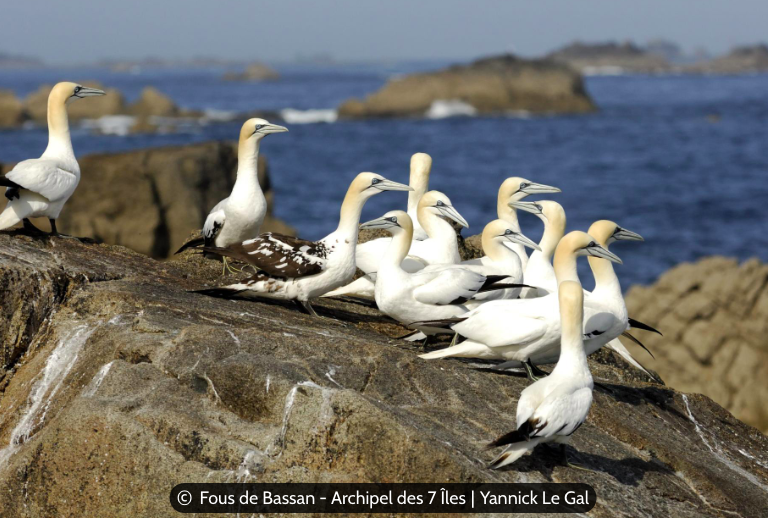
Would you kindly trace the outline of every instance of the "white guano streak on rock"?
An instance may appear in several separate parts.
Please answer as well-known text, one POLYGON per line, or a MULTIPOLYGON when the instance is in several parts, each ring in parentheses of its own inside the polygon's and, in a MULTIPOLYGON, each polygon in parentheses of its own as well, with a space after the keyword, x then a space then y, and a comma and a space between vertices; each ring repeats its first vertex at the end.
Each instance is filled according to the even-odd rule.
POLYGON ((113 365, 114 361, 112 361, 102 366, 98 372, 84 390, 82 395, 85 397, 93 397, 100 386, 113 365))

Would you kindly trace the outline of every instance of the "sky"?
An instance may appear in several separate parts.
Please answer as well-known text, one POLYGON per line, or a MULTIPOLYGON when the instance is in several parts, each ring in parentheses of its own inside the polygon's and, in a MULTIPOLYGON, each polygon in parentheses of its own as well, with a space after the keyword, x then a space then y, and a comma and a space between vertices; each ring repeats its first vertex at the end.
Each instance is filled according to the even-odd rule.
POLYGON ((206 56, 240 60, 289 61, 301 56, 327 54, 341 61, 424 59, 462 59, 509 51, 526 56, 540 55, 573 40, 596 41, 631 39, 641 43, 660 37, 677 42, 688 50, 701 46, 714 53, 723 53, 734 45, 768 41, 768 0, 526 0, 127 0, 119 2, 108 0, 0 0, 3 28, 0 32, 0 52, 40 57, 50 65, 85 63, 104 58, 134 59, 149 56, 183 58, 206 56))

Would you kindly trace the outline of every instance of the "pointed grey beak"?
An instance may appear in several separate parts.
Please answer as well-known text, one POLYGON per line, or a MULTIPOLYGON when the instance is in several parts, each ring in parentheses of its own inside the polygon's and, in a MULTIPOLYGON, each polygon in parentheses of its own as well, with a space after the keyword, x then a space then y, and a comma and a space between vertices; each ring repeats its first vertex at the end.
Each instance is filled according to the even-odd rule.
POLYGON ((85 97, 94 96, 99 96, 106 95, 106 93, 99 89, 86 87, 82 87, 76 96, 81 98, 85 97))
POLYGON ((539 245, 528 238, 521 233, 506 233, 500 236, 511 242, 519 244, 526 246, 535 250, 542 251, 539 245))
POLYGON ((561 189, 555 187, 537 183, 530 182, 526 187, 520 189, 520 191, 529 194, 557 193, 561 193, 561 189))
POLYGON ((509 206, 516 209, 525 211, 534 214, 539 215, 543 214, 541 207, 534 202, 513 201, 508 203, 509 206))
POLYGON ((259 130, 259 132, 266 134, 278 133, 290 131, 285 127, 278 125, 274 124, 270 124, 265 127, 259 130))
POLYGON ((587 252, 590 256, 606 259, 612 262, 619 264, 623 264, 623 261, 616 255, 611 252, 605 248, 597 244, 586 248, 587 252))
POLYGON ((413 188, 407 185, 399 183, 385 179, 374 185, 376 188, 383 191, 413 191, 413 188))
POLYGON ((449 205, 441 205, 436 207, 441 214, 446 217, 454 221, 461 226, 465 228, 469 228, 468 222, 463 218, 453 206, 449 205))
POLYGON ((396 222, 387 217, 381 217, 362 223, 359 228, 362 229, 384 229, 401 226, 396 222))
POLYGON ((617 228, 612 237, 616 240, 625 240, 640 241, 644 241, 644 238, 640 235, 636 233, 620 227, 617 228))

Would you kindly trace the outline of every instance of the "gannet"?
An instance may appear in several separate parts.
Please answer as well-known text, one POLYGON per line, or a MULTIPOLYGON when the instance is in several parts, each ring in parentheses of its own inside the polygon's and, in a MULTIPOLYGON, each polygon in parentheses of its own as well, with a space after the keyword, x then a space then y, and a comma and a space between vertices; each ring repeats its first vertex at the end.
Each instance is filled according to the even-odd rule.
POLYGON ((556 442, 561 445, 565 462, 569 465, 565 448, 571 436, 586 420, 592 401, 593 380, 587 362, 582 335, 584 323, 583 290, 578 280, 567 280, 560 283, 558 290, 561 352, 558 363, 550 375, 537 381, 523 390, 518 403, 516 415, 517 429, 497 439, 490 444, 489 448, 507 446, 488 466, 493 469, 498 469, 513 462, 540 443, 556 442))
POLYGON ((425 153, 416 153, 411 157, 410 166, 410 175, 409 184, 413 189, 408 196, 407 212, 413 223, 414 228, 413 239, 421 241, 428 238, 428 234, 422 227, 418 219, 417 213, 419 202, 424 194, 427 192, 432 164, 432 160, 431 156, 425 153))
MULTIPOLYGON (((458 345, 422 355, 425 360, 449 357, 466 357, 525 362, 530 377, 534 377, 529 359, 534 355, 543 351, 548 351, 560 342, 560 322, 557 295, 553 293, 546 296, 532 299, 502 300, 490 301, 455 319, 438 322, 421 323, 434 327, 447 327, 468 339, 458 345)), ((573 231, 560 240, 555 255, 555 271, 558 281, 573 280, 578 281, 576 259, 581 256, 601 257, 617 263, 622 263, 618 257, 597 243, 595 239, 583 232, 573 231)), ((596 339, 615 324, 616 317, 599 306, 593 306, 587 301, 584 308, 585 314, 584 329, 585 341, 596 339)))
POLYGON ((73 150, 71 141, 66 104, 86 97, 105 95, 104 91, 69 82, 62 82, 55 85, 49 94, 47 112, 49 139, 47 148, 39 159, 31 159, 20 162, 4 177, 0 177, 0 186, 6 186, 5 196, 10 201, 0 216, 0 231, 23 221, 26 230, 41 233, 28 219, 35 217, 47 217, 51 223, 51 235, 58 235, 56 221, 64 205, 74 192, 80 180, 80 169, 73 150))
POLYGON ((252 296, 295 301, 310 314, 317 315, 308 301, 348 282, 355 273, 355 250, 357 242, 359 221, 362 209, 367 199, 383 191, 410 191, 411 187, 388 180, 375 173, 365 172, 359 174, 350 185, 341 207, 339 224, 336 230, 319 241, 309 241, 273 233, 265 233, 255 238, 223 248, 217 247, 203 247, 204 251, 235 258, 259 269, 253 276, 228 286, 197 291, 207 295, 229 298, 235 295, 252 296))
POLYGON ((524 289, 521 294, 521 298, 531 298, 543 296, 556 290, 557 284, 555 278, 555 274, 552 264, 553 255, 560 240, 564 235, 566 224, 565 212, 558 202, 548 201, 527 202, 515 201, 508 203, 512 207, 535 214, 544 222, 544 232, 539 244, 540 248, 532 253, 524 270, 525 283, 538 289, 524 289))
POLYGON ((381 217, 363 224, 360 228, 373 229, 385 229, 394 236, 379 264, 375 287, 375 299, 380 311, 410 327, 417 329, 426 334, 443 333, 443 329, 431 330, 427 327, 410 325, 416 321, 451 318, 467 312, 466 307, 462 305, 480 292, 493 289, 504 289, 508 284, 496 285, 501 281, 506 279, 506 275, 484 275, 462 265, 430 265, 415 273, 410 273, 403 269, 402 263, 408 253, 412 241, 413 229, 411 219, 405 212, 396 210, 387 213, 381 217))
MULTIPOLYGON (((485 275, 502 275, 507 276, 506 282, 519 284, 524 282, 522 263, 519 255, 509 247, 513 246, 527 246, 535 250, 539 250, 539 246, 521 233, 513 229, 513 225, 501 219, 496 219, 487 224, 484 229, 481 238, 482 248, 485 254, 483 257, 464 261, 460 264, 485 275)), ((499 299, 497 298, 512 299, 517 298, 522 288, 515 288, 501 291, 490 291, 475 296, 472 302, 499 299)))
POLYGON ((258 180, 258 159, 260 143, 265 136, 274 133, 288 132, 288 129, 259 118, 252 118, 245 122, 241 128, 238 146, 238 164, 236 180, 230 195, 215 205, 206 218, 202 232, 202 237, 191 240, 183 245, 176 253, 180 253, 187 248, 201 246, 222 248, 242 242, 258 235, 267 210, 267 203, 258 180))
MULTIPOLYGON (((429 191, 421 197, 417 209, 418 217, 429 238, 422 241, 412 241, 408 255, 402 266, 407 272, 415 272, 428 265, 447 264, 456 264, 461 261, 456 232, 451 224, 444 219, 449 219, 466 228, 468 224, 453 206, 451 200, 444 194, 438 191, 429 191)), ((356 265, 365 274, 348 285, 332 291, 323 296, 330 297, 348 295, 366 298, 373 298, 377 271, 381 260, 388 248, 392 238, 383 237, 358 245, 356 252, 356 265)))
MULTIPOLYGON (((509 203, 513 201, 520 201, 528 196, 533 194, 556 193, 562 192, 559 188, 533 182, 527 179, 519 177, 511 177, 504 180, 499 188, 497 198, 497 216, 510 224, 513 231, 520 232, 521 230, 516 211, 509 203)), ((516 244, 511 247, 520 257, 524 271, 528 262, 528 256, 523 245, 516 244)))

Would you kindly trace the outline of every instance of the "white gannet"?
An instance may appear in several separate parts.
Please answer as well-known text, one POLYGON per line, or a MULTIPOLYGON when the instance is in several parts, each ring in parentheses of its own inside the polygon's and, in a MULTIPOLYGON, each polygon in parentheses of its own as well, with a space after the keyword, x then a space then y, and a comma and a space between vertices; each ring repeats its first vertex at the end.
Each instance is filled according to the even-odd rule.
POLYGON ((288 128, 270 123, 264 119, 252 118, 244 123, 240 132, 238 147, 238 164, 236 180, 230 195, 215 205, 206 218, 201 237, 189 241, 178 250, 177 254, 190 247, 205 246, 225 247, 241 242, 258 235, 267 210, 267 203, 258 180, 258 158, 261 139, 270 134, 288 132, 288 128))
POLYGON ((558 290, 558 298, 561 326, 560 341, 562 345, 558 363, 550 375, 537 381, 523 390, 518 403, 516 415, 516 430, 496 439, 488 448, 507 446, 489 465, 490 469, 498 469, 513 462, 540 443, 554 442, 561 445, 565 463, 569 465, 565 447, 571 436, 586 420, 592 401, 593 380, 587 362, 582 335, 584 322, 583 291, 579 281, 568 280, 560 283, 558 290))
MULTIPOLYGON (((513 225, 501 219, 491 221, 485 226, 481 238, 482 248, 485 255, 480 258, 464 261, 459 264, 485 275, 502 275, 507 276, 506 282, 519 284, 524 282, 522 263, 519 254, 511 249, 511 245, 518 246, 527 246, 538 251, 539 246, 521 233, 513 229, 513 225)), ((501 291, 489 291, 474 297, 473 301, 495 300, 500 298, 509 299, 517 298, 522 288, 515 288, 501 291)))
POLYGON ((375 299, 379 310, 409 327, 419 330, 426 334, 443 333, 443 329, 432 330, 428 327, 410 325, 417 321, 448 319, 467 312, 466 307, 462 305, 479 293, 493 289, 504 289, 508 284, 499 285, 495 284, 507 279, 505 275, 484 275, 462 265, 430 265, 419 271, 412 273, 403 269, 402 264, 411 246, 413 231, 411 219, 404 211, 389 211, 384 216, 362 224, 360 228, 371 229, 384 229, 394 235, 379 264, 375 287, 375 299))
POLYGON ((532 213, 539 217, 544 223, 544 232, 539 244, 540 248, 532 253, 524 270, 525 283, 538 289, 525 288, 521 294, 521 298, 531 298, 540 297, 556 290, 557 284, 552 263, 553 255, 560 240, 564 235, 566 224, 565 211, 559 203, 549 200, 532 202, 513 201, 508 204, 512 207, 532 213))
POLYGON ((85 97, 105 95, 104 91, 69 82, 61 82, 54 86, 48 97, 47 117, 49 137, 48 146, 39 159, 31 159, 20 162, 4 177, 0 177, 0 186, 6 186, 5 196, 10 200, 0 217, 0 231, 23 221, 26 231, 41 233, 28 219, 35 217, 47 217, 51 223, 51 235, 58 235, 56 221, 64 205, 74 192, 80 180, 80 169, 74 153, 71 141, 66 104, 85 97))
POLYGON ((428 189, 429 181, 429 177, 432 165, 432 160, 431 156, 425 153, 416 153, 411 157, 410 166, 410 174, 409 185, 414 189, 408 194, 407 212, 413 223, 414 228, 413 239, 421 241, 428 238, 428 235, 419 222, 417 214, 418 206, 419 202, 428 189))
MULTIPOLYGON (((453 206, 451 200, 444 194, 438 191, 429 191, 422 196, 418 204, 417 213, 423 227, 428 234, 428 238, 422 241, 412 241, 408 255, 403 264, 405 271, 416 272, 428 265, 447 264, 458 264, 461 260, 458 248, 458 238, 453 226, 444 219, 449 219, 467 228, 468 224, 453 206)), ((381 260, 388 248, 392 238, 382 237, 358 245, 356 252, 356 265, 365 274, 348 285, 325 294, 326 297, 348 295, 366 298, 373 298, 377 271, 381 260)))
MULTIPOLYGON (((533 194, 556 193, 562 192, 559 188, 533 182, 527 179, 519 177, 511 177, 504 180, 499 188, 497 198, 497 216, 510 224, 513 231, 519 232, 521 231, 517 215, 515 208, 508 204, 513 201, 519 201, 533 194)), ((511 247, 520 257, 524 271, 528 262, 528 256, 523 245, 516 244, 511 247)))
POLYGON ((238 259, 259 269, 253 276, 225 287, 201 290, 196 292, 213 296, 229 298, 235 295, 252 296, 295 301, 310 314, 316 315, 309 301, 349 281, 355 273, 355 250, 357 242, 359 221, 362 209, 367 199, 383 191, 411 191, 409 186, 390 181, 375 173, 365 172, 359 174, 350 185, 341 207, 339 225, 335 231, 319 241, 309 241, 273 233, 266 233, 252 239, 223 248, 215 247, 203 247, 204 251, 238 259))
MULTIPOLYGON (((560 338, 560 322, 557 295, 553 294, 532 299, 502 300, 490 301, 455 319, 442 322, 432 321, 427 324, 433 327, 447 327, 468 339, 458 345, 424 354, 421 358, 432 359, 451 357, 465 357, 524 362, 529 374, 533 379, 532 367, 529 360, 532 356, 557 346, 560 338)), ((622 263, 618 257, 601 246, 590 236, 584 232, 574 231, 565 236, 558 245, 555 255, 555 270, 558 281, 578 280, 576 259, 580 256, 601 257, 617 263, 622 263)), ((599 306, 594 307, 587 302, 584 308, 585 313, 584 330, 585 340, 597 339, 615 324, 616 317, 599 306)))

